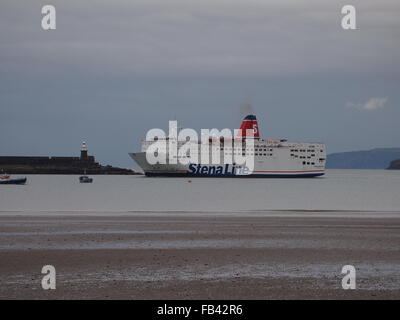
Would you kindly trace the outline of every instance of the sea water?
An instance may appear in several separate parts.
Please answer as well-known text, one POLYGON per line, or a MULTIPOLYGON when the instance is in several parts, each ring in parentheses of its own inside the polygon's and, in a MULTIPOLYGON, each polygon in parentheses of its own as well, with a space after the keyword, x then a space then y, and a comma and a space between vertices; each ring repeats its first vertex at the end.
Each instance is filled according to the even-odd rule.
POLYGON ((315 178, 278 179, 270 178, 153 178, 141 176, 117 176, 113 175, 95 176, 92 184, 82 184, 76 175, 27 175, 28 181, 26 185, 0 185, 0 213, 15 212, 39 212, 60 213, 68 211, 79 212, 123 212, 132 211, 155 212, 165 211, 180 212, 225 212, 291 210, 309 210, 390 211, 400 211, 400 171, 378 170, 327 170, 326 176, 315 178))

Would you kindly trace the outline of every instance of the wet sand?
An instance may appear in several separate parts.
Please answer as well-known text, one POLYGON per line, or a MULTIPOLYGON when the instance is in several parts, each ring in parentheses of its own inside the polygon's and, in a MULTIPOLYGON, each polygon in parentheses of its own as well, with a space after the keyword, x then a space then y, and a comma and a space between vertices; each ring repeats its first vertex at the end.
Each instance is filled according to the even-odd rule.
POLYGON ((0 299, 400 299, 400 213, 360 212, 297 212, 293 211, 261 212, 248 213, 160 212, 156 213, 146 212, 58 212, 0 212, 0 299), (341 286, 341 269, 346 264, 355 265, 357 272, 357 290, 343 290, 341 286), (52 264, 57 270, 57 290, 45 290, 41 288, 42 266, 52 264))

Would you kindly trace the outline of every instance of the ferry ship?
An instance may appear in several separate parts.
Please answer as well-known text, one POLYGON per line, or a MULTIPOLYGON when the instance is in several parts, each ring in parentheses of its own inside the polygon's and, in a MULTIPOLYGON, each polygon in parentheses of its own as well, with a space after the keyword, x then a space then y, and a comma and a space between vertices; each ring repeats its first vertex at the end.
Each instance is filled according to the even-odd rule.
MULTIPOLYGON (((146 140, 142 141, 142 151, 129 154, 132 158, 142 169, 146 176, 164 176, 177 177, 181 176, 204 177, 220 177, 297 178, 315 177, 325 175, 326 149, 324 143, 298 142, 290 142, 285 139, 264 139, 260 137, 258 123, 255 115, 248 115, 244 119, 236 137, 232 139, 220 138, 218 150, 221 154, 221 162, 216 164, 204 163, 200 160, 194 163, 190 162, 183 164, 178 161, 170 161, 168 143, 175 143, 178 147, 188 142, 169 137, 155 139, 151 141, 146 140), (160 153, 165 153, 166 162, 150 164, 146 157, 146 153, 151 145, 161 139, 165 139, 165 148, 156 150, 160 153), (243 170, 243 166, 239 166, 232 162, 226 165, 223 161, 223 155, 246 154, 254 158, 252 170, 243 170), (239 148, 234 142, 239 139, 242 143, 239 148)), ((198 152, 202 152, 201 145, 205 143, 211 145, 213 137, 206 141, 202 140, 191 142, 199 146, 198 152)), ((212 152, 210 147, 207 152, 212 152)), ((203 159, 199 154, 198 159, 203 159)), ((176 158, 180 156, 172 156, 176 158)))

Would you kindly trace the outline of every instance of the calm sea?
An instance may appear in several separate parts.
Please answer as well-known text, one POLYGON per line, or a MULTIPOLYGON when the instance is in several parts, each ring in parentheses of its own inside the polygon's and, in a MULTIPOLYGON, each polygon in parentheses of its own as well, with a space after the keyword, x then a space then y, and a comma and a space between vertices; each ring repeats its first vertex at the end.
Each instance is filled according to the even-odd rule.
POLYGON ((78 176, 64 175, 28 175, 28 182, 25 186, 7 185, 0 185, 0 211, 4 213, 8 211, 50 211, 54 212, 71 211, 119 212, 124 211, 225 211, 281 210, 351 210, 374 211, 400 211, 400 171, 370 170, 328 170, 325 177, 306 179, 268 179, 192 178, 190 183, 188 178, 148 178, 141 176, 93 176, 94 180, 92 184, 79 184, 78 176))

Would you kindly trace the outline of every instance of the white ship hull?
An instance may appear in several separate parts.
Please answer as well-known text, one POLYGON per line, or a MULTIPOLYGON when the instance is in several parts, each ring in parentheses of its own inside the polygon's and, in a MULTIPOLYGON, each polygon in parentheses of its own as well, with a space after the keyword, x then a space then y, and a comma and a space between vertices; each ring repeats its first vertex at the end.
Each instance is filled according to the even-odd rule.
POLYGON ((146 176, 156 176, 185 177, 189 176, 194 177, 244 177, 283 178, 293 178, 297 177, 301 178, 322 176, 325 172, 325 168, 324 164, 308 164, 302 165, 303 161, 295 161, 289 157, 281 157, 277 155, 268 159, 263 159, 259 157, 255 159, 254 170, 245 174, 236 169, 232 164, 209 164, 205 165, 199 164, 158 164, 152 165, 147 162, 145 152, 130 153, 131 158, 143 169, 146 176))

